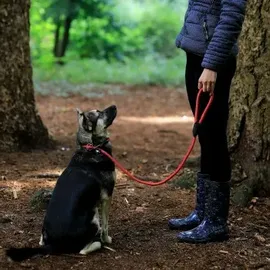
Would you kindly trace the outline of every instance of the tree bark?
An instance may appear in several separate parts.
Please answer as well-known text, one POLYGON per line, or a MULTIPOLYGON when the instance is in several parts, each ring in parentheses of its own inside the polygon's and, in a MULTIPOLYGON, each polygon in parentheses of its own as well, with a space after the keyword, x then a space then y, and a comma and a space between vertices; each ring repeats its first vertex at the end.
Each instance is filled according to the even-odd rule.
POLYGON ((238 204, 242 205, 246 205, 252 196, 266 196, 270 195, 270 26, 270 0, 248 0, 247 12, 240 40, 240 52, 238 58, 238 67, 236 76, 233 83, 230 101, 229 144, 233 163, 233 171, 232 178, 234 183, 233 196, 233 201, 238 204))
POLYGON ((32 69, 30 59, 29 36, 29 18, 30 0, 1 0, 0 7, 0 105, 0 151, 12 151, 47 146, 49 143, 49 138, 47 130, 44 126, 36 110, 32 78, 32 69))

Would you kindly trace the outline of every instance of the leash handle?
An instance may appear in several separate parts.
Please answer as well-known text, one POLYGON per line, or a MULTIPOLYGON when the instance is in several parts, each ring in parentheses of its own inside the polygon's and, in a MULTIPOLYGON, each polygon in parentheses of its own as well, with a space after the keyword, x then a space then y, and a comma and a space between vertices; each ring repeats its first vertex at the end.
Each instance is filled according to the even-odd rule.
POLYGON ((195 110, 194 123, 192 133, 193 133, 193 137, 197 137, 198 133, 199 133, 199 129, 201 124, 205 118, 206 114, 208 111, 213 101, 214 97, 213 93, 212 95, 211 95, 207 104, 205 108, 202 113, 201 117, 199 119, 199 107, 201 95, 204 93, 202 88, 201 88, 198 93, 196 99, 196 105, 195 110))
MULTIPOLYGON (((174 171, 168 176, 164 179, 158 182, 148 181, 142 180, 138 178, 133 175, 126 169, 114 158, 112 156, 102 149, 96 146, 90 145, 85 145, 84 148, 91 150, 96 149, 109 158, 119 169, 133 180, 138 183, 150 186, 159 186, 164 184, 170 180, 183 168, 186 161, 189 157, 194 147, 196 140, 197 134, 195 134, 185 155, 183 159, 178 166, 175 171, 174 171)), ((194 120, 194 126, 198 125, 202 123, 213 101, 213 96, 214 95, 210 96, 208 103, 203 112, 199 120, 198 121, 199 107, 200 99, 202 92, 203 94, 203 89, 200 89, 197 96, 194 120)))
POLYGON ((205 108, 202 113, 201 117, 199 119, 199 109, 200 99, 202 95, 203 93, 204 95, 203 88, 201 88, 198 93, 196 99, 195 115, 194 118, 194 124, 199 123, 200 125, 203 121, 206 115, 209 110, 210 107, 213 102, 214 96, 214 94, 211 95, 207 104, 205 108))

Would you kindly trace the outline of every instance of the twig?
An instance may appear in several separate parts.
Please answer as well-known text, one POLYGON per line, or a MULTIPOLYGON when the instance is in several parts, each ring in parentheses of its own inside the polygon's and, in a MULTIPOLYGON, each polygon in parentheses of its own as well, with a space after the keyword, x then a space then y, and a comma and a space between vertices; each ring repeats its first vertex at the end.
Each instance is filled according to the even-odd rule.
POLYGON ((13 194, 13 198, 16 199, 18 198, 17 191, 14 187, 12 190, 13 194))
POLYGON ((86 255, 78 254, 61 254, 61 256, 75 258, 82 258, 86 257, 86 255))
POLYGON ((28 177, 32 178, 57 178, 61 175, 60 174, 52 173, 39 173, 41 174, 31 175, 28 177))
POLYGON ((129 202, 126 197, 124 199, 127 204, 128 206, 129 204, 129 202))
POLYGON ((113 252, 115 252, 117 251, 107 246, 103 246, 105 250, 106 249, 109 250, 113 252))
POLYGON ((180 259, 176 260, 177 261, 173 264, 172 268, 173 268, 179 263, 181 259, 180 259))
POLYGON ((121 183, 123 184, 116 184, 115 187, 126 187, 130 184, 126 183, 121 183))

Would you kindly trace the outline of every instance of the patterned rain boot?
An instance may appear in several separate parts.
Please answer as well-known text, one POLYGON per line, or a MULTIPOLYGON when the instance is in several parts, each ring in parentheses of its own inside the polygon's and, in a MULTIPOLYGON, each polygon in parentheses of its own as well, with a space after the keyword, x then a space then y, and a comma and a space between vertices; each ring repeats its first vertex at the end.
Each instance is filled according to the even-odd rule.
POLYGON ((212 181, 208 179, 209 180, 205 180, 205 213, 204 218, 199 226, 191 230, 179 233, 177 239, 182 242, 193 243, 203 243, 210 242, 227 240, 229 238, 228 233, 228 229, 227 222, 229 209, 230 193, 230 182, 216 182, 212 181))

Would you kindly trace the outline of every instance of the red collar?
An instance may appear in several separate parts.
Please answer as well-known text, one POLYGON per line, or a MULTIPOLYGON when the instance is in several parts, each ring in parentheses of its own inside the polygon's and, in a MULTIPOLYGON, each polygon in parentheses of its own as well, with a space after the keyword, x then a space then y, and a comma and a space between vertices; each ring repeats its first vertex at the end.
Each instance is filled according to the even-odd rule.
POLYGON ((83 145, 81 146, 87 150, 90 150, 97 149, 103 146, 111 140, 108 138, 106 138, 103 142, 98 145, 89 144, 83 145))

